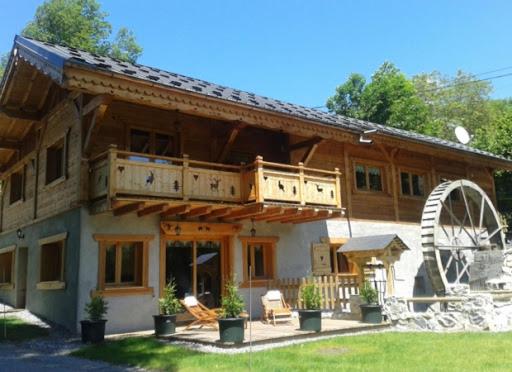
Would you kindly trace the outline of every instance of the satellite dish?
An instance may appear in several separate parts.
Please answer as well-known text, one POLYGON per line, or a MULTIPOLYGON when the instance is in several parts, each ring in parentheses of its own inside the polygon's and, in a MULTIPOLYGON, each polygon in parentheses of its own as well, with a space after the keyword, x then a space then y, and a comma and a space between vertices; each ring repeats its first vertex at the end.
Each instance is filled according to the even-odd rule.
POLYGON ((457 126, 455 129, 455 135, 459 142, 465 145, 469 143, 471 139, 471 137, 467 130, 463 127, 461 126, 457 126))

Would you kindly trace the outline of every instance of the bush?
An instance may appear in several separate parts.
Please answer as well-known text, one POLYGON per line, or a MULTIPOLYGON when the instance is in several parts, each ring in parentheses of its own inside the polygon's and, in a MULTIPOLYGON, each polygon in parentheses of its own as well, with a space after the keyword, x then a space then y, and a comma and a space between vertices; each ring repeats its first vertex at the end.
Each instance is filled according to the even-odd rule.
POLYGON ((321 307, 321 296, 319 292, 314 283, 308 283, 302 287, 301 294, 301 299, 305 309, 308 310, 319 310, 321 307))
POLYGON ((365 281, 365 282, 360 290, 360 295, 367 304, 377 304, 378 302, 378 294, 375 288, 367 281, 365 281))
POLYGON ((180 303, 176 295, 176 285, 173 280, 167 284, 167 285, 164 289, 164 293, 163 297, 159 299, 160 314, 164 315, 173 315, 179 312, 182 308, 180 303))
POLYGON ((220 316, 223 318, 240 318, 240 313, 244 311, 244 302, 238 292, 238 287, 235 282, 234 279, 230 279, 225 286, 225 295, 222 296, 221 307, 221 311, 220 316))
POLYGON ((104 300, 102 296, 97 295, 92 297, 91 301, 85 305, 85 310, 88 315, 88 319, 92 321, 98 321, 103 319, 104 315, 106 315, 108 310, 108 303, 104 300))

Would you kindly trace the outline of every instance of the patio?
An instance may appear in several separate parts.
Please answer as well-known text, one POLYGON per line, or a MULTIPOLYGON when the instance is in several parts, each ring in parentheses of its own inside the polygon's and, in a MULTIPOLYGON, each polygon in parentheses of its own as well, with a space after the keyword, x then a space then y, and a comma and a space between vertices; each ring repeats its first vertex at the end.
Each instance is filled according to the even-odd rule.
POLYGON ((191 342, 219 347, 234 348, 249 346, 249 336, 251 333, 252 339, 252 345, 260 345, 279 342, 294 340, 308 339, 332 335, 337 335, 382 329, 388 327, 389 323, 373 324, 367 324, 352 320, 341 320, 325 318, 322 319, 322 332, 304 331, 299 330, 299 322, 298 318, 294 318, 289 322, 284 322, 278 323, 275 327, 271 324, 267 324, 259 320, 249 322, 245 331, 245 338, 243 343, 237 344, 224 344, 219 341, 219 331, 209 328, 196 328, 185 330, 185 327, 178 327, 176 334, 168 338, 174 340, 191 342))

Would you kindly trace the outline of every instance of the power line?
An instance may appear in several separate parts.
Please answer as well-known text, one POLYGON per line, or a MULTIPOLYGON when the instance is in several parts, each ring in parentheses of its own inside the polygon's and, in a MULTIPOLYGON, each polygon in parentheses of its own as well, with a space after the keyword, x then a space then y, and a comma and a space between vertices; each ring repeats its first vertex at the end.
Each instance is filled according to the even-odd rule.
MULTIPOLYGON (((425 93, 438 91, 450 88, 467 85, 474 84, 479 82, 488 81, 499 79, 512 76, 512 72, 508 73, 489 77, 480 79, 467 81, 458 83, 447 84, 447 85, 426 90, 418 91, 417 94, 421 94, 425 93)), ((474 75, 475 76, 479 76, 491 73, 499 72, 500 71, 504 71, 512 68, 512 66, 502 68, 481 73, 474 75)), ((309 107, 312 109, 319 109, 326 108, 326 105, 322 105, 318 106, 309 107)), ((467 97, 462 97, 465 98, 467 97)))

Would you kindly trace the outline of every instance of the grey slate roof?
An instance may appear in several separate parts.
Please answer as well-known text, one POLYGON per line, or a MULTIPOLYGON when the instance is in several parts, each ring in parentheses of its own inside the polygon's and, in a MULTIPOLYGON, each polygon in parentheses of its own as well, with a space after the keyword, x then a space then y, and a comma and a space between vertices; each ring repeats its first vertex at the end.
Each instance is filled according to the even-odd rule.
POLYGON ((152 67, 134 64, 68 47, 40 41, 16 35, 15 45, 20 55, 31 63, 46 70, 53 79, 59 82, 63 81, 63 70, 66 64, 73 64, 92 69, 100 70, 176 89, 200 94, 218 99, 311 121, 359 133, 364 130, 377 129, 379 133, 408 140, 466 152, 512 162, 512 160, 487 152, 457 143, 412 132, 329 113, 231 88, 152 67))
POLYGON ((366 236, 350 238, 345 244, 340 247, 337 251, 343 253, 360 251, 379 250, 387 248, 389 245, 395 241, 404 249, 408 250, 409 249, 401 239, 395 234, 387 234, 385 235, 366 236))

